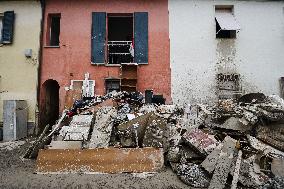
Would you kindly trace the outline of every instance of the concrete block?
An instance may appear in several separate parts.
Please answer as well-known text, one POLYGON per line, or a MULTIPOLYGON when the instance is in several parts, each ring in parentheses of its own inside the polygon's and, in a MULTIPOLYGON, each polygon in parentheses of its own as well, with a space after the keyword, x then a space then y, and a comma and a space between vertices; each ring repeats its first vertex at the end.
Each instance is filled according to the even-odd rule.
POLYGON ((284 160, 283 158, 279 159, 281 158, 277 159, 275 159, 277 158, 273 159, 271 165, 271 169, 272 173, 276 176, 284 177, 284 160))
POLYGON ((202 130, 198 129, 193 129, 183 134, 182 138, 185 142, 185 143, 194 147, 201 153, 205 155, 207 155, 215 149, 218 144, 217 140, 214 137, 214 135, 209 135, 203 132, 202 130))
POLYGON ((251 129, 251 126, 249 125, 245 125, 238 120, 240 119, 235 117, 231 117, 225 121, 226 122, 222 124, 217 126, 218 127, 226 129, 234 130, 239 131, 246 131, 251 129))
POLYGON ((223 143, 222 143, 218 145, 206 158, 201 164, 201 165, 204 169, 210 173, 212 173, 214 170, 217 163, 218 162, 222 147, 223 147, 223 143))
POLYGON ((92 134, 90 141, 89 148, 108 147, 111 135, 111 133, 113 126, 113 121, 115 118, 117 114, 117 110, 116 109, 111 107, 111 106, 100 107, 96 114, 96 118, 92 134))
POLYGON ((236 140, 233 139, 227 136, 224 140, 223 142, 223 146, 217 163, 209 186, 209 189, 223 189, 225 186, 229 172, 230 172, 231 165, 233 161, 234 155, 236 151, 235 147, 236 145, 236 140))
POLYGON ((76 115, 74 116, 73 116, 71 121, 70 124, 71 127, 77 126, 78 127, 90 127, 92 123, 93 117, 93 115, 76 115))
POLYGON ((63 137, 63 140, 70 141, 74 141, 81 140, 79 141, 85 140, 89 139, 88 138, 90 127, 77 127, 63 126, 60 131, 59 134, 59 135, 63 137))

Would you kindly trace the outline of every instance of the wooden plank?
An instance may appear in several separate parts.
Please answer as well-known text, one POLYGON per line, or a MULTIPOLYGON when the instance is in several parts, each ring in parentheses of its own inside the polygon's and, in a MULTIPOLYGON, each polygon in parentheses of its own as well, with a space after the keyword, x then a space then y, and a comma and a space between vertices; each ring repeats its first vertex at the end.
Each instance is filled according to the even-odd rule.
POLYGON ((162 168, 164 163, 163 152, 162 148, 106 148, 102 149, 70 149, 66 150, 62 149, 54 149, 40 150, 37 160, 36 165, 36 173, 42 174, 55 173, 116 173, 129 172, 133 173, 148 172, 157 172, 162 168))

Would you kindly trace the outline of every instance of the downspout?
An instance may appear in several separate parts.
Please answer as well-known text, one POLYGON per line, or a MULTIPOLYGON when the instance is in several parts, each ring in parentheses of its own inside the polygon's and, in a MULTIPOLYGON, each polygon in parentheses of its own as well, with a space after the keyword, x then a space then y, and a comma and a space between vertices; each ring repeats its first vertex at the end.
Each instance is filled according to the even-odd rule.
POLYGON ((35 111, 36 118, 35 123, 36 121, 34 132, 34 134, 38 135, 40 131, 40 127, 39 129, 40 123, 40 106, 39 108, 40 102, 40 97, 41 75, 42 59, 43 40, 44 23, 45 17, 45 0, 40 0, 41 7, 42 13, 41 24, 40 36, 39 43, 40 41, 39 54, 39 58, 38 62, 39 62, 38 66, 37 75, 37 98, 36 113, 35 111))

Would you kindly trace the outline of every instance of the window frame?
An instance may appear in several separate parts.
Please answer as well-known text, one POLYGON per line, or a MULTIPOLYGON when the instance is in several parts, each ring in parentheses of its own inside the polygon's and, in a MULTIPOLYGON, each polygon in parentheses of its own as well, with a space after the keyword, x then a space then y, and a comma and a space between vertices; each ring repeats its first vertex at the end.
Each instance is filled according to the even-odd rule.
POLYGON ((111 83, 113 83, 118 82, 118 86, 119 86, 118 90, 121 91, 121 79, 117 78, 105 78, 105 94, 107 94, 115 90, 114 88, 108 88, 108 84, 111 83), (111 90, 112 89, 112 91, 108 91, 111 90))
MULTIPOLYGON (((112 17, 127 17, 132 18, 132 36, 133 40, 132 40, 134 43, 134 21, 135 23, 134 17, 134 13, 110 13, 106 12, 106 37, 105 42, 106 40, 105 53, 105 65, 108 66, 121 66, 122 63, 126 63, 124 62, 118 64, 108 63, 110 62, 109 57, 109 18, 112 17)), ((134 61, 134 57, 133 55, 133 60, 129 63, 133 63, 134 61)))
POLYGON ((47 19, 46 36, 46 40, 45 44, 46 43, 45 47, 55 48, 59 48, 60 46, 60 41, 61 25, 61 13, 48 13, 47 19), (52 34, 51 30, 52 24, 52 18, 56 18, 54 17, 59 17, 59 26, 58 41, 58 45, 51 45, 51 34, 52 34))

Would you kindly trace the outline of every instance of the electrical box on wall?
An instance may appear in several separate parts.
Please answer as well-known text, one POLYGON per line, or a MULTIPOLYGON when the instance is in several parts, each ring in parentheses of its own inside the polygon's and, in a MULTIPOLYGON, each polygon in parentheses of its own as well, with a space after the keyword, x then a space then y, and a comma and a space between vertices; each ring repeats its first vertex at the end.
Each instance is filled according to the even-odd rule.
POLYGON ((32 56, 32 49, 25 49, 25 55, 27 58, 31 58, 32 56))
POLYGON ((3 140, 5 141, 9 141, 16 140, 27 137, 27 121, 28 117, 27 102, 24 100, 4 100, 3 109, 3 140))

